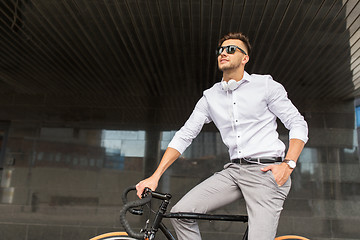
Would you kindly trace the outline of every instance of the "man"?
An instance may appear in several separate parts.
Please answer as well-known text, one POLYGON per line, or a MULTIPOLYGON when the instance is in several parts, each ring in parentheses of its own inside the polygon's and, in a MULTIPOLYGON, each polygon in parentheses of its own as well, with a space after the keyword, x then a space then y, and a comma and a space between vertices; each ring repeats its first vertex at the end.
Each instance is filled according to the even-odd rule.
MULTIPOLYGON (((282 210, 284 201, 290 189, 291 183, 290 175, 295 167, 298 158, 307 140, 308 129, 305 120, 287 97, 287 93, 281 84, 277 83, 268 75, 250 75, 243 70, 249 59, 249 55, 251 48, 248 38, 240 33, 229 33, 219 41, 218 56, 218 67, 223 73, 223 80, 205 91, 187 122, 175 135, 168 147, 157 169, 152 176, 138 183, 137 192, 139 198, 145 187, 155 190, 162 174, 185 150, 201 130, 204 124, 213 121, 219 130, 223 141, 229 149, 230 161, 223 169, 195 187, 189 192, 173 207, 172 212, 191 212, 204 213, 215 210, 240 198, 245 198, 249 221, 249 240, 271 240, 275 238, 279 217, 282 210), (289 131, 289 147, 285 156, 285 145, 278 138, 276 119, 278 117, 289 131)), ((175 219, 172 222, 179 239, 197 240, 201 238, 196 221, 175 219)))

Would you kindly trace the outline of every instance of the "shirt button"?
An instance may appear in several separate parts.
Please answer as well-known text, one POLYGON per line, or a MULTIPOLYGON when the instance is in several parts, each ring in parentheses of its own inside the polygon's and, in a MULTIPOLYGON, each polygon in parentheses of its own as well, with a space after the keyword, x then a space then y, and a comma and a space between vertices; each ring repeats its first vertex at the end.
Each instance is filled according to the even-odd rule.
POLYGON ((237 137, 240 138, 240 136, 237 137))
POLYGON ((238 152, 241 153, 241 151, 238 152))

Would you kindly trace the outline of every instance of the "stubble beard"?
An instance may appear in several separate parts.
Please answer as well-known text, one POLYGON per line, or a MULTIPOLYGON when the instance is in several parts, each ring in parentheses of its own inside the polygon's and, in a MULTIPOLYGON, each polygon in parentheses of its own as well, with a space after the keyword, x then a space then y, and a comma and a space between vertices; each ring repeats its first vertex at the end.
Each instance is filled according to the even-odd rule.
POLYGON ((220 71, 224 72, 225 71, 234 70, 240 67, 241 63, 240 62, 238 63, 231 63, 228 65, 222 66, 218 65, 220 66, 218 67, 220 71))

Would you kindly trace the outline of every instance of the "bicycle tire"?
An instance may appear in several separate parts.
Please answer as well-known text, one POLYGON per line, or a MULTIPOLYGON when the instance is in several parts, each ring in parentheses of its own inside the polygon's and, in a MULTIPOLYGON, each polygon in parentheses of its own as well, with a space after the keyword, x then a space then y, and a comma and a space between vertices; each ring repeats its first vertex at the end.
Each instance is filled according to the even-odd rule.
POLYGON ((125 232, 111 232, 103 234, 94 237, 89 240, 138 240, 135 238, 129 237, 127 233, 125 232))
POLYGON ((275 240, 310 240, 310 239, 303 237, 295 235, 286 235, 284 236, 280 236, 275 238, 275 240))

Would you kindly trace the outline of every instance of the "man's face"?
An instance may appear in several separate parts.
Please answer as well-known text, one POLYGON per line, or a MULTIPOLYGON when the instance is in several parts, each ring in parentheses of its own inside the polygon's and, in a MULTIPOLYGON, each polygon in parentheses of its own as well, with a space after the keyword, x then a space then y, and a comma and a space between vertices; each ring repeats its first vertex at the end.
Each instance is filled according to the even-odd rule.
MULTIPOLYGON (((218 57, 218 64, 219 70, 224 71, 222 72, 229 70, 233 70, 240 67, 244 59, 244 57, 248 57, 238 49, 237 49, 234 54, 230 54, 228 53, 224 50, 218 57)), ((237 39, 228 39, 223 42, 221 46, 223 47, 231 45, 233 45, 237 46, 246 51, 246 48, 242 41, 237 39)))

